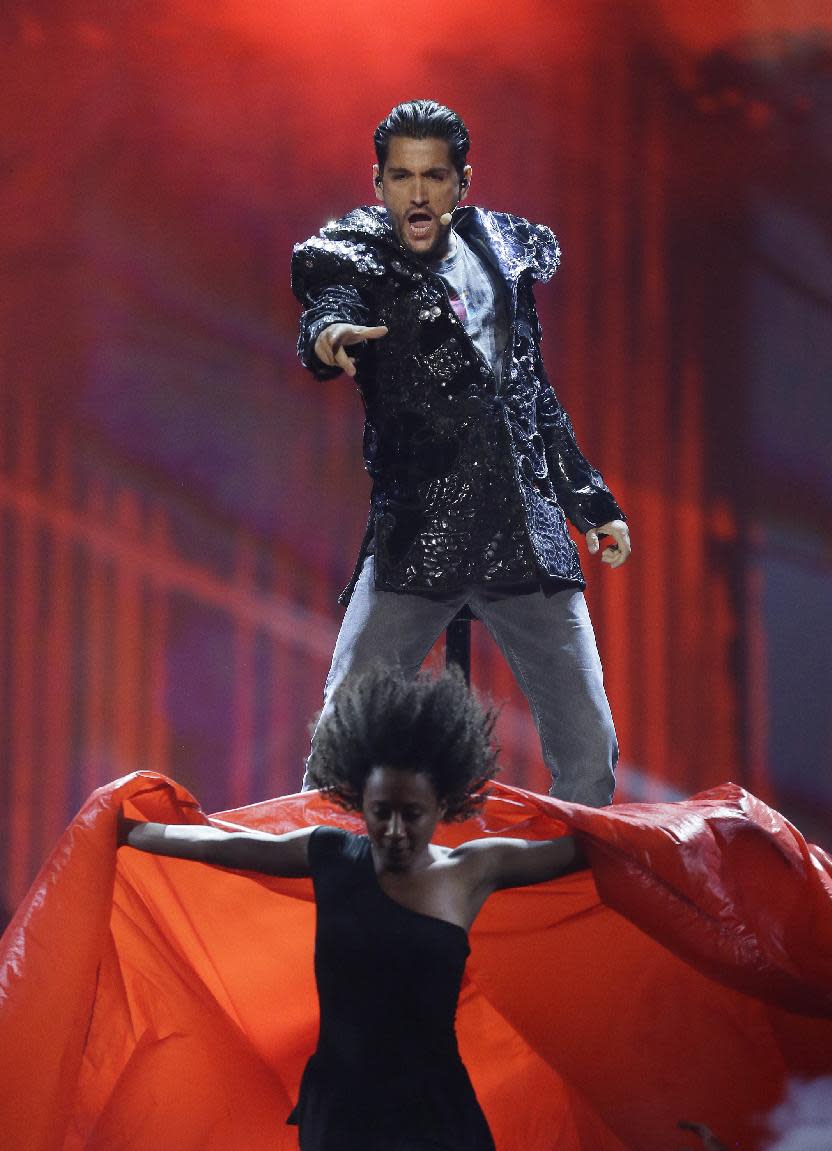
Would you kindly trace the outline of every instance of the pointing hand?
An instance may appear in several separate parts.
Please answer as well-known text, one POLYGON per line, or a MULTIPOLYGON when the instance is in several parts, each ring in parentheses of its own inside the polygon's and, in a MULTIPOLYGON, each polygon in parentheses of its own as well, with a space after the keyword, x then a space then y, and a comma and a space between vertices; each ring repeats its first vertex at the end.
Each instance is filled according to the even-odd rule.
POLYGON ((354 377, 356 372, 355 362, 346 352, 346 347, 372 339, 379 339, 388 335, 388 329, 385 325, 372 327, 340 323, 328 325, 319 335, 314 346, 315 355, 326 365, 340 367, 349 377, 354 377))

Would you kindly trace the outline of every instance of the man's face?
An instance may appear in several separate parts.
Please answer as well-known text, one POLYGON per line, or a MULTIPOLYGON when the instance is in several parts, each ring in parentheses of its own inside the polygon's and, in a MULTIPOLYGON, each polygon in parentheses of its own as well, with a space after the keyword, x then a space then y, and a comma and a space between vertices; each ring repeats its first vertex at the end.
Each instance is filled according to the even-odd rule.
POLYGON ((458 202, 467 195, 471 172, 470 166, 465 168, 462 182, 451 160, 448 141, 440 138, 413 139, 401 136, 390 138, 387 159, 382 173, 374 165, 374 178, 377 199, 383 201, 400 242, 421 258, 430 259, 441 257, 447 249, 450 225, 441 225, 438 217, 447 212, 452 212, 458 202))

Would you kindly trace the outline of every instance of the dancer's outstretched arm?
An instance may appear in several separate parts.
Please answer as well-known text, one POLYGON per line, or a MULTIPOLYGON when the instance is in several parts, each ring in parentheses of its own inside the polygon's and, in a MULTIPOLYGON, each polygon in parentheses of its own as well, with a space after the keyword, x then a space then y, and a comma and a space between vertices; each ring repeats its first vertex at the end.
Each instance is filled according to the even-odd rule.
POLYGON ((505 838, 473 841, 463 844, 453 852, 451 858, 458 858, 462 869, 468 873, 469 881, 483 898, 492 891, 507 887, 530 885, 543 882, 589 866, 581 845, 574 836, 567 835, 556 839, 539 841, 505 838))
POLYGON ((119 821, 118 843, 151 853, 202 862, 232 869, 257 871, 264 874, 288 877, 304 877, 309 875, 308 842, 314 828, 304 828, 278 835, 252 830, 228 832, 206 825, 171 825, 159 823, 134 821, 121 817, 119 821))

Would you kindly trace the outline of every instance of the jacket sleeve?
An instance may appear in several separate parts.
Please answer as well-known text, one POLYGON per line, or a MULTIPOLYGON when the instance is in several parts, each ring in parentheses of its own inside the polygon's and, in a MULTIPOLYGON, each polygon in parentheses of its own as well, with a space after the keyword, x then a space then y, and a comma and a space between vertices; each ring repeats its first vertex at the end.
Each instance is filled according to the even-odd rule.
POLYGON ((578 446, 570 418, 558 400, 546 373, 540 352, 540 328, 537 316, 533 313, 538 378, 541 383, 536 405, 538 431, 544 443, 548 469, 559 501, 571 522, 582 534, 614 519, 627 519, 606 485, 601 474, 587 460, 578 446))
POLYGON ((577 444, 571 422, 544 374, 537 404, 538 430, 544 442, 549 473, 560 503, 570 520, 582 534, 613 519, 627 519, 600 474, 583 455, 577 444))
POLYGON ((315 355, 314 348, 317 338, 326 327, 334 323, 365 325, 369 323, 369 311, 356 283, 356 269, 348 257, 339 255, 336 244, 314 238, 294 248, 292 263, 292 290, 303 306, 297 348, 301 363, 319 379, 324 380, 333 378, 342 372, 340 368, 326 365, 315 355))

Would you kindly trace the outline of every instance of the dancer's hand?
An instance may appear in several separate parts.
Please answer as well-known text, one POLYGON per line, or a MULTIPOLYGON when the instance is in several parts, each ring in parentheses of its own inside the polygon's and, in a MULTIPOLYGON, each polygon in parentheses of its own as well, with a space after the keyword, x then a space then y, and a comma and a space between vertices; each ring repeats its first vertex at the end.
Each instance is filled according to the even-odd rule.
POLYGON ((319 335, 314 346, 315 355, 326 365, 340 367, 349 377, 354 377, 356 372, 355 362, 347 353, 345 348, 372 339, 379 339, 388 335, 388 328, 384 326, 372 327, 340 323, 328 325, 319 335))
POLYGON ((586 537, 589 552, 594 555, 603 547, 601 560, 613 568, 619 567, 626 562, 631 552, 631 546, 629 530, 627 524, 622 520, 616 519, 587 532, 586 537), (611 542, 599 540, 601 536, 611 537, 611 542))
POLYGON ((128 844, 128 839, 131 829, 137 825, 137 821, 127 818, 124 814, 123 809, 120 808, 117 819, 117 848, 128 844))

